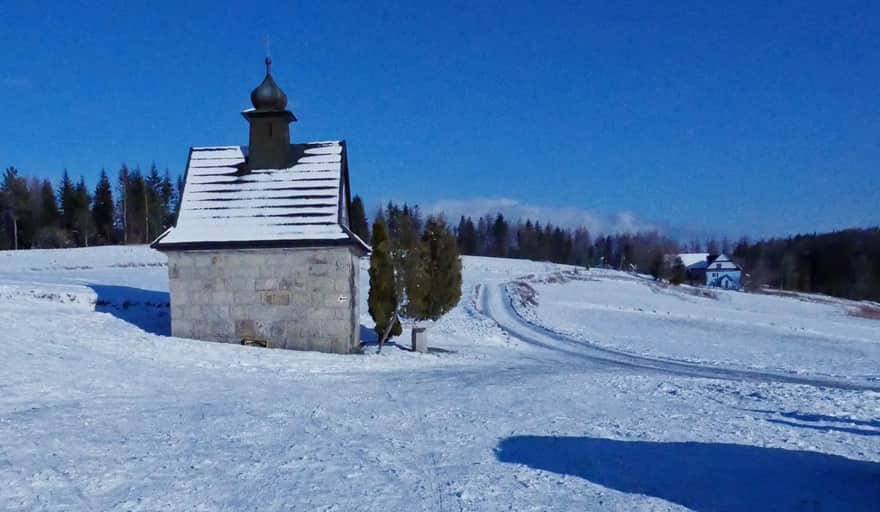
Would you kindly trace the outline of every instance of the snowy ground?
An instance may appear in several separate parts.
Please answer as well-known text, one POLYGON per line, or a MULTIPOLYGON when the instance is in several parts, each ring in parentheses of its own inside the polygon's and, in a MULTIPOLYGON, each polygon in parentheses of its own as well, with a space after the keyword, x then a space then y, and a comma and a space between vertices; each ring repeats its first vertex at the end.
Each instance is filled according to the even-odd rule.
POLYGON ((537 293, 536 304, 516 302, 519 312, 533 322, 568 336, 631 353, 735 367, 756 368, 810 375, 824 375, 880 383, 880 321, 854 316, 862 303, 829 297, 803 294, 787 297, 722 290, 658 285, 649 278, 616 272, 593 271, 588 273, 559 272, 519 280, 537 293))
MULTIPOLYGON (((165 258, 143 247, 0 253, 0 323, 3 327, 0 391, 0 510, 876 510, 880 499, 880 394, 877 322, 849 316, 827 303, 820 308, 800 299, 734 294, 709 300, 653 287, 622 274, 594 271, 562 283, 550 283, 561 267, 528 262, 467 257, 463 303, 431 330, 431 343, 447 351, 422 356, 391 346, 378 356, 370 346, 364 356, 338 356, 243 347, 169 338, 165 258), (537 305, 509 299, 506 284, 528 274, 537 305), (828 383, 822 386, 784 382, 784 375, 828 383)), ((365 338, 372 340, 364 306, 365 338)))

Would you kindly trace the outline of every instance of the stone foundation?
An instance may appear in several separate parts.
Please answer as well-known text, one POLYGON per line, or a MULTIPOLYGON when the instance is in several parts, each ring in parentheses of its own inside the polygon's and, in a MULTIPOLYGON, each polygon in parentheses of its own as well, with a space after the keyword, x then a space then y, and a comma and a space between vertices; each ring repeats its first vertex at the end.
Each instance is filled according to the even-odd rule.
POLYGON ((245 338, 267 341, 268 347, 350 354, 359 348, 358 276, 359 270, 358 255, 351 247, 341 247, 191 251, 168 251, 172 336, 239 344, 245 338))

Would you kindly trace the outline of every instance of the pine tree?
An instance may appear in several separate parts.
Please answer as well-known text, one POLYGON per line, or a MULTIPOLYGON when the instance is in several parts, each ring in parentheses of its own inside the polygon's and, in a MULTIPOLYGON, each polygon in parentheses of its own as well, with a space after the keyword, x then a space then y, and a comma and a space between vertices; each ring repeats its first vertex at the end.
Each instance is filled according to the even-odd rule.
POLYGON ((175 200, 174 204, 173 215, 173 219, 169 225, 173 225, 176 219, 181 207, 181 202, 182 202, 185 183, 184 176, 178 175, 176 182, 175 200))
POLYGON ((349 219, 350 229, 362 240, 368 240, 370 237, 368 222, 366 216, 363 202, 359 195, 355 195, 352 200, 349 212, 349 219))
POLYGON ((665 265, 664 256, 662 252, 656 251, 652 259, 650 266, 650 273, 654 279, 658 281, 662 279, 666 274, 665 269, 665 265))
POLYGON ((162 225, 160 231, 163 232, 173 224, 175 212, 175 188, 170 176, 170 171, 166 168, 160 187, 160 195, 162 218, 162 225))
POLYGON ((74 190, 73 209, 74 228, 78 233, 83 246, 89 247, 89 240, 94 234, 92 214, 90 209, 91 197, 86 186, 84 179, 81 177, 74 190))
POLYGON ((706 251, 711 255, 717 255, 721 252, 721 247, 719 243, 716 239, 712 238, 707 242, 706 247, 706 251))
POLYGON ((99 243, 109 244, 115 241, 114 224, 114 204, 111 184, 106 172, 102 169, 98 184, 95 189, 92 210, 92 217, 97 238, 99 243))
POLYGON ((58 187, 57 195, 60 205, 62 222, 63 228, 69 231, 75 230, 75 192, 74 185, 69 176, 68 171, 64 169, 61 180, 58 187))
POLYGON ((2 209, 0 209, 0 218, 8 239, 9 247, 15 249, 28 248, 32 246, 34 233, 33 206, 30 199, 31 195, 26 180, 19 176, 17 168, 9 167, 5 170, 0 188, 0 201, 2 201, 2 209))
POLYGON ((59 212, 54 189, 49 180, 43 180, 41 184, 40 197, 40 209, 41 227, 46 228, 56 227, 59 220, 59 212))
POLYGON ((508 237, 509 227, 507 222, 502 214, 498 213, 494 220, 491 227, 492 241, 492 255, 498 257, 507 257, 508 253, 509 243, 508 237))
POLYGON ((421 219, 417 208, 411 208, 405 203, 402 209, 396 209, 395 214, 395 221, 396 230, 390 233, 392 244, 397 252, 402 255, 406 255, 408 251, 412 250, 418 245, 421 231, 421 219))
POLYGON ((127 212, 128 243, 146 243, 148 234, 147 231, 147 205, 148 197, 145 180, 139 168, 137 167, 128 174, 128 184, 126 198, 127 205, 125 209, 127 212))
POLYGON ((379 337, 380 349, 385 337, 398 336, 402 333, 402 328, 397 317, 398 297, 395 279, 395 271, 392 256, 392 248, 391 241, 386 231, 386 226, 382 220, 377 219, 373 226, 371 243, 372 251, 370 259, 369 280, 370 286, 368 296, 368 310, 375 323, 375 331, 379 337))
POLYGON ((606 236, 602 244, 602 262, 606 265, 613 266, 614 254, 614 247, 612 238, 610 236, 606 236))
POLYGON ((400 208, 389 200, 386 206, 385 213, 383 217, 385 220, 388 237, 393 240, 399 239, 399 227, 398 222, 400 218, 400 208))
POLYGON ((131 173, 126 164, 123 163, 117 175, 117 188, 118 196, 117 206, 118 210, 117 214, 118 220, 118 224, 121 228, 123 244, 129 244, 129 199, 128 201, 131 173))
POLYGON ((387 226, 387 222, 385 216, 385 212, 383 207, 379 206, 376 210, 373 217, 374 221, 374 222, 380 220, 387 226))
POLYGON ((674 285, 679 285, 685 282, 687 278, 687 271, 685 266, 683 262, 680 257, 676 257, 673 264, 671 271, 670 278, 670 282, 674 285))
POLYGON ((573 263, 576 265, 589 267, 591 262, 591 241, 589 232, 586 228, 580 227, 574 231, 572 241, 573 263))
POLYGON ((407 278, 407 316, 417 320, 436 320, 453 308, 460 301, 462 280, 461 271, 461 262, 455 238, 447 227, 445 220, 439 216, 432 216, 428 218, 418 251, 418 259, 420 263, 413 274, 407 278))
POLYGON ((476 228, 471 218, 462 216, 457 231, 457 240, 459 249, 462 254, 469 255, 476 255, 477 248, 478 244, 476 228))
POLYGON ((492 217, 488 214, 479 218, 476 226, 477 240, 478 242, 476 250, 474 254, 481 256, 486 256, 490 255, 490 228, 492 221, 492 217))
POLYGON ((144 230, 145 236, 144 241, 149 242, 157 235, 163 231, 164 220, 166 216, 161 198, 161 188, 162 180, 155 163, 153 163, 145 179, 144 186, 144 230))
POLYGON ((634 259, 633 254, 634 250, 632 245, 628 236, 624 240, 622 252, 619 260, 618 269, 621 270, 629 270, 630 266, 634 264, 634 259))
POLYGON ((540 222, 536 222, 534 227, 535 237, 532 259, 539 261, 547 261, 551 259, 551 254, 552 254, 550 241, 552 230, 552 225, 548 223, 545 227, 541 226, 540 222))

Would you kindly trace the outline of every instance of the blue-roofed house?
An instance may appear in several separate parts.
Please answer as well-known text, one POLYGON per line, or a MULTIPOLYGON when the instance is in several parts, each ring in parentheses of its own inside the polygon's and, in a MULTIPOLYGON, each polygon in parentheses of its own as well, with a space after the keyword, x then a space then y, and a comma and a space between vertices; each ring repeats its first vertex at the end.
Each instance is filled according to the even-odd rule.
POLYGON ((678 254, 686 268, 688 277, 692 283, 705 285, 711 287, 737 290, 741 288, 742 268, 725 254, 693 253, 678 254))

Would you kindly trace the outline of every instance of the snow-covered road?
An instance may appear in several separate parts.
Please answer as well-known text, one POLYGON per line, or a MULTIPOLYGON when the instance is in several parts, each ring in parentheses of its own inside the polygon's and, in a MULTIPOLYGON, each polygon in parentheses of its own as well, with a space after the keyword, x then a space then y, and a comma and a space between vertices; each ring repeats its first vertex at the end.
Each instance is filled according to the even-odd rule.
POLYGON ((499 327, 516 339, 528 344, 551 351, 560 364, 618 368, 634 371, 669 374, 673 375, 743 381, 789 383, 852 390, 863 390, 880 391, 880 384, 871 382, 844 380, 817 376, 791 375, 776 372, 730 368, 715 365, 701 364, 636 355, 600 346, 584 340, 578 340, 529 321, 519 314, 513 304, 514 297, 510 295, 507 282, 490 281, 481 284, 479 288, 480 311, 496 322, 499 327))

